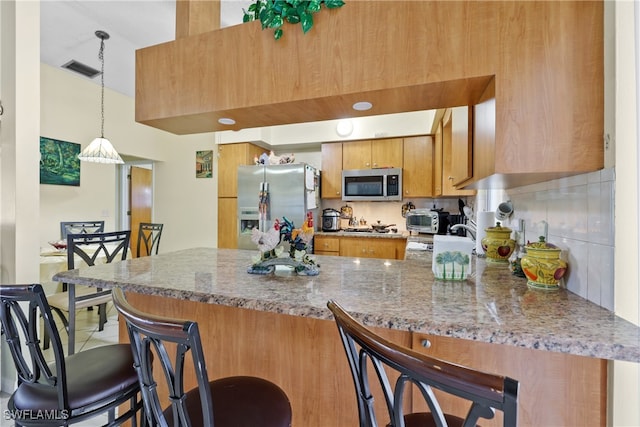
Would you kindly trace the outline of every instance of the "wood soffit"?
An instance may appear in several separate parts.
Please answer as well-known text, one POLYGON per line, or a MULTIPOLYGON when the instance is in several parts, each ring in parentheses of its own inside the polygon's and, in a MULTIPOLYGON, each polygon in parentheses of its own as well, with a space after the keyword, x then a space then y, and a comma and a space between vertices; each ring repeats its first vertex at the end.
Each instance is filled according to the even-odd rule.
MULTIPOLYGON (((420 12, 412 13, 410 9, 416 6, 420 9, 430 2, 405 2, 407 11, 397 8, 398 20, 405 20, 404 29, 395 35, 375 30, 377 25, 388 20, 388 8, 384 2, 369 2, 353 2, 338 10, 324 10, 316 15, 314 28, 305 36, 297 26, 287 25, 282 39, 275 41, 270 30, 261 31, 260 22, 252 22, 195 35, 183 37, 175 41, 138 50, 136 57, 136 121, 177 134, 188 134, 269 126, 414 111, 473 104, 493 77, 492 73, 482 73, 482 67, 475 67, 480 73, 470 76, 459 66, 450 68, 440 63, 429 72, 427 57, 430 51, 448 47, 436 40, 428 50, 426 46, 436 27, 408 42, 409 27, 424 26, 420 12), (357 101, 369 101, 375 106, 364 113, 353 110, 351 106, 357 101), (220 125, 217 120, 223 117, 232 117, 237 125, 220 125), (366 25, 353 24, 359 20, 366 21, 366 25), (444 67, 448 72, 438 71, 444 67)), ((447 12, 439 7, 439 14, 447 12)), ((462 14, 466 7, 456 12, 462 14)))

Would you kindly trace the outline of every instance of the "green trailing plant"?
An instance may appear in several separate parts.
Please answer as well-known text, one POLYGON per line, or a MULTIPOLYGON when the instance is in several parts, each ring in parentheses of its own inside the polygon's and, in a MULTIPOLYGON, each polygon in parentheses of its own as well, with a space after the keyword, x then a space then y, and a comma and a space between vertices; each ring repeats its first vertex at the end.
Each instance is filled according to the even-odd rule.
POLYGON ((328 9, 338 8, 344 5, 344 1, 340 0, 257 0, 249 6, 247 10, 243 9, 244 14, 243 18, 243 22, 247 22, 256 20, 260 20, 263 30, 267 28, 274 29, 274 38, 277 40, 281 38, 283 34, 282 27, 285 21, 292 24, 300 23, 302 27, 303 33, 307 33, 313 26, 313 14, 319 11, 323 5, 328 9))

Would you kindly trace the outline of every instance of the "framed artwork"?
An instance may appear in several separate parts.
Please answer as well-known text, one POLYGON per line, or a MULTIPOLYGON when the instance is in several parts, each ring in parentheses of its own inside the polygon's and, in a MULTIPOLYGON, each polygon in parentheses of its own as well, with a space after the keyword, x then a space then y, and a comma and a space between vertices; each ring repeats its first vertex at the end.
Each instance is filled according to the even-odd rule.
POLYGON ((196 178, 212 178, 213 160, 213 150, 209 150, 205 151, 196 151, 196 178))
POLYGON ((48 138, 40 137, 40 184, 66 185, 69 186, 80 186, 80 160, 78 159, 81 149, 81 145, 79 144, 48 138))

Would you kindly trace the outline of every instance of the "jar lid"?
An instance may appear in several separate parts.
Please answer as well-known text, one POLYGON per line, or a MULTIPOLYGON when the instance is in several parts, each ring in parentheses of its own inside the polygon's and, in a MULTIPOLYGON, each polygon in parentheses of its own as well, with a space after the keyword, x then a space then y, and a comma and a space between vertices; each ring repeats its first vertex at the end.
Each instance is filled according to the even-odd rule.
POLYGON ((485 231, 490 231, 505 232, 509 232, 513 231, 509 228, 507 227, 502 227, 500 222, 496 222, 496 226, 487 228, 485 231))
POLYGON ((539 249, 558 250, 560 249, 556 246, 552 244, 546 242, 544 236, 540 236, 538 242, 529 243, 525 246, 528 248, 539 249))

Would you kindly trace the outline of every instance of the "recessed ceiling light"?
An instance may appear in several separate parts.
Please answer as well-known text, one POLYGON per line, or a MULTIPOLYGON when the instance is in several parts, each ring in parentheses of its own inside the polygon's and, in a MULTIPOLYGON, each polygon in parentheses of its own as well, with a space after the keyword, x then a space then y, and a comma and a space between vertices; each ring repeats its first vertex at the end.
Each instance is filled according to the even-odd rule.
POLYGON ((226 125, 233 125, 237 122, 236 121, 230 118, 221 118, 217 121, 221 124, 226 125))
POLYGON ((355 110, 360 111, 364 111, 368 110, 372 108, 372 104, 371 103, 366 101, 361 101, 363 102, 357 102, 351 107, 355 110))

